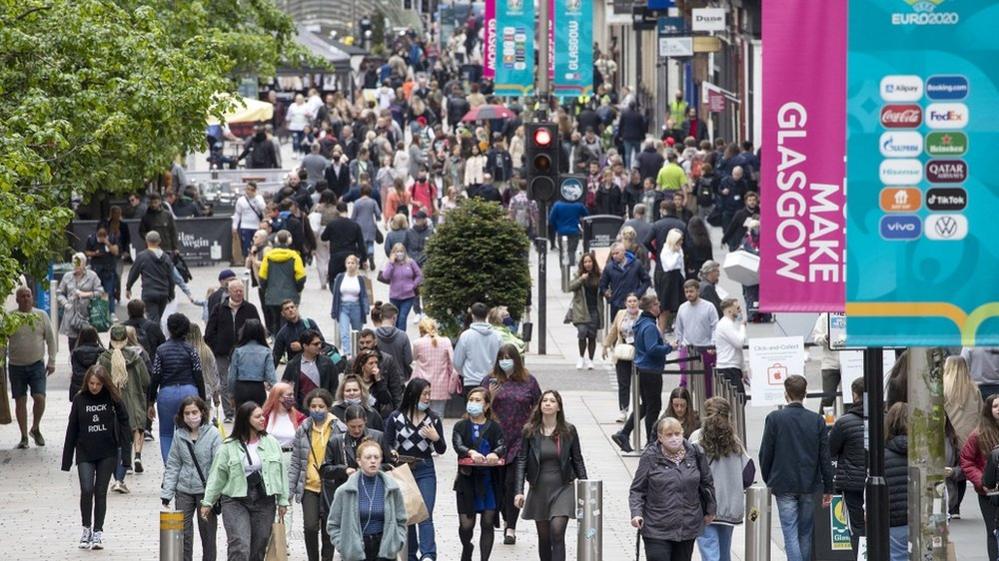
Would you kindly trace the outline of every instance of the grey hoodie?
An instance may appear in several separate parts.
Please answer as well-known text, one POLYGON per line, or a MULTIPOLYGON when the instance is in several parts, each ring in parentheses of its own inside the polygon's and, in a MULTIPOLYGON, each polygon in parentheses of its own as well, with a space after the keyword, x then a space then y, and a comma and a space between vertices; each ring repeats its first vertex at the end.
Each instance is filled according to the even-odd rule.
POLYGON ((173 443, 169 452, 161 489, 161 500, 173 500, 175 493, 180 492, 193 495, 204 493, 204 486, 195 466, 188 443, 193 445, 198 464, 206 480, 209 476, 215 456, 222 443, 218 430, 208 422, 200 427, 199 436, 196 442, 192 442, 189 431, 185 428, 178 427, 175 431, 173 443))
POLYGON ((378 340, 378 349, 384 353, 391 355, 401 366, 403 370, 403 375, 407 379, 411 376, 413 359, 412 348, 408 335, 394 326, 383 326, 376 329, 376 336, 378 340))
POLYGON ((478 386, 484 378, 492 371, 501 343, 499 335, 486 322, 476 322, 471 324, 467 330, 462 333, 454 350, 453 365, 462 374, 464 386, 478 386))

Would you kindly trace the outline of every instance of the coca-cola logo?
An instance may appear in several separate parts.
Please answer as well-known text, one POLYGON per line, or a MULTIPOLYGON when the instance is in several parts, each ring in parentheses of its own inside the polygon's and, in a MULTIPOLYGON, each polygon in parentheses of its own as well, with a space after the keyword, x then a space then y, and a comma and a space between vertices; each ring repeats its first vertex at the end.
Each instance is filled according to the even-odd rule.
POLYGON ((922 110, 920 106, 916 105, 887 105, 882 108, 880 116, 882 125, 887 128, 917 128, 922 122, 922 110))

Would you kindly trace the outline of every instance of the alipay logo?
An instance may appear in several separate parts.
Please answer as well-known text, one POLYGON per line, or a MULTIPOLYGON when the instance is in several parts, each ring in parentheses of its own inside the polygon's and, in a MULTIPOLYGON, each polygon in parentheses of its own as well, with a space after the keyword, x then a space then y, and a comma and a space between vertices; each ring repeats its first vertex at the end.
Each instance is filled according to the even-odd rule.
POLYGON ((885 185, 915 185, 921 182, 923 178, 923 167, 920 161, 915 159, 891 159, 882 162, 879 169, 880 180, 885 185))
POLYGON ((914 75, 889 75, 881 79, 880 86, 880 92, 883 100, 893 102, 908 102, 917 101, 921 99, 923 95, 923 83, 921 77, 914 75))
POLYGON ((903 132, 886 132, 881 135, 879 144, 881 153, 884 157, 893 158, 911 158, 919 156, 923 149, 923 138, 919 133, 911 131, 903 132))

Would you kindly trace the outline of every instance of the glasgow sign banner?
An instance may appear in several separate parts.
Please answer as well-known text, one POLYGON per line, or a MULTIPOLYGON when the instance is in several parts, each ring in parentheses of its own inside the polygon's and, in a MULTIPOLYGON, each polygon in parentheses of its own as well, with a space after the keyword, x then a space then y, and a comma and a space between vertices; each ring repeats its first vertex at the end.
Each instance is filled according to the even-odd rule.
POLYGON ((842 2, 818 2, 814 0, 786 0, 763 3, 763 35, 767 46, 763 55, 763 142, 766 152, 762 160, 761 187, 760 309, 769 312, 842 312, 844 305, 844 177, 846 70, 846 5, 842 2), (802 69, 813 69, 808 80, 801 80, 802 69))
POLYGON ((995 215, 999 205, 999 160, 994 155, 999 117, 999 45, 989 39, 999 18, 999 7, 994 0, 849 0, 847 173, 850 195, 847 211, 847 249, 846 310, 849 320, 846 343, 852 347, 887 346, 999 346, 999 222, 995 215))
POLYGON ((554 74, 553 85, 555 95, 561 97, 576 97, 593 94, 593 9, 592 0, 554 0, 553 18, 554 22, 554 74))
POLYGON ((495 78, 495 73, 497 56, 496 47, 496 21, 495 4, 496 0, 485 0, 484 5, 484 9, 483 54, 483 72, 482 76, 485 78, 495 78))
POLYGON ((495 77, 494 94, 505 96, 520 96, 529 95, 533 92, 535 48, 534 41, 534 3, 526 0, 495 0, 495 77))

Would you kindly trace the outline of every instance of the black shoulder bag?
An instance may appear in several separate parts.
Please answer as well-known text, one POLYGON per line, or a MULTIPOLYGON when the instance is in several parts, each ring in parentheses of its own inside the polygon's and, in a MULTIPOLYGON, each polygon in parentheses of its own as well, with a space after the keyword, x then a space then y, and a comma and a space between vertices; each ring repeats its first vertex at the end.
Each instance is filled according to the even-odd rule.
MULTIPOLYGON (((183 440, 189 451, 196 470, 206 492, 207 492, 207 483, 206 478, 198 462, 193 445, 187 440, 183 440)), ((212 511, 216 516, 220 514, 222 510, 221 501, 219 498, 212 506, 212 511)))

